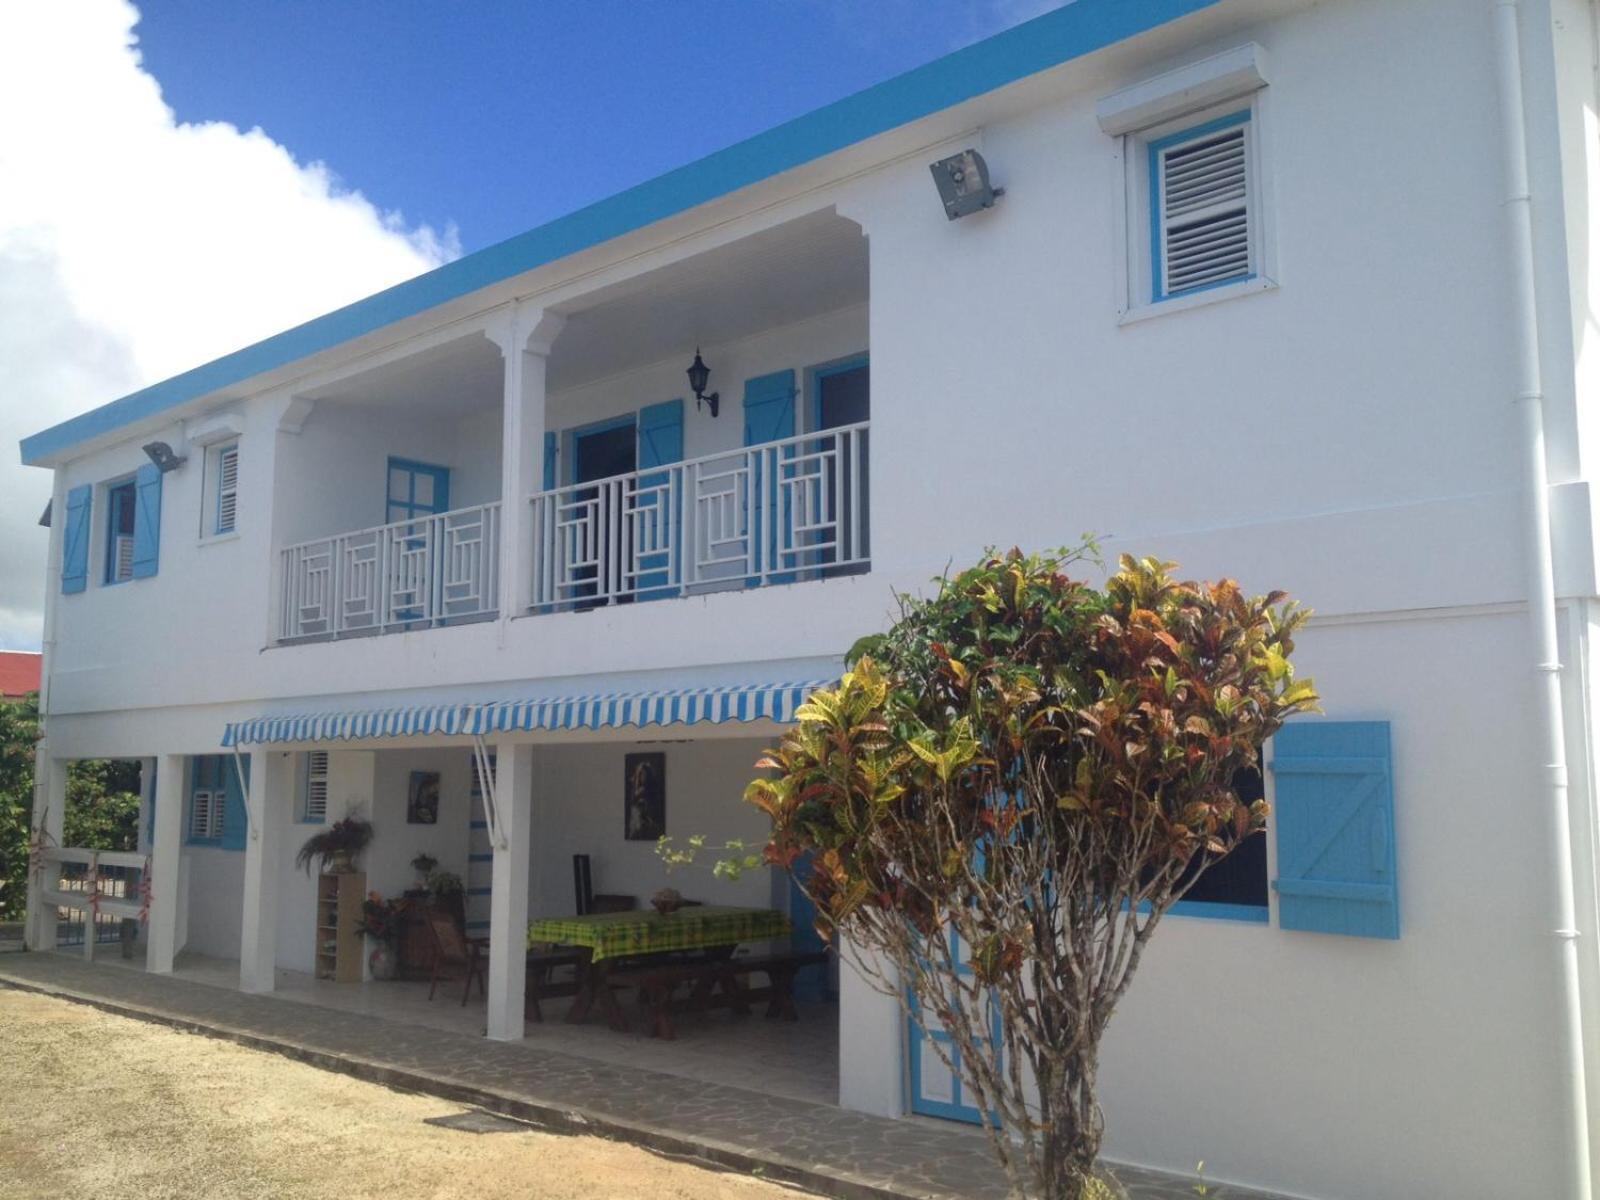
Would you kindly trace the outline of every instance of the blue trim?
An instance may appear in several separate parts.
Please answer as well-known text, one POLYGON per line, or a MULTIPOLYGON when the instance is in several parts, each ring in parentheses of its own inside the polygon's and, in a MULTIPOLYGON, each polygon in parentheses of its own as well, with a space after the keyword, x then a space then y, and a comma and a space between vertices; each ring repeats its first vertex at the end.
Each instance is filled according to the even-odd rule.
POLYGON ((492 853, 485 853, 483 854, 468 854, 468 862, 492 862, 494 857, 492 853))
POLYGON ((864 352, 850 358, 812 367, 810 371, 811 379, 807 418, 808 424, 807 432, 818 432, 821 427, 821 417, 822 381, 827 378, 870 366, 869 352, 864 352))
POLYGON ((33 435, 21 442, 23 463, 35 464, 72 446, 326 350, 500 282, 684 212, 883 133, 1218 4, 1220 0, 1079 0, 522 234, 33 435))
MULTIPOLYGON (((487 822, 475 820, 469 822, 469 829, 487 829, 487 822)), ((492 853, 489 857, 492 862, 492 853)))
POLYGON ((470 921, 465 923, 465 928, 469 929, 490 928, 490 921, 470 921))
POLYGON ((1180 900, 1168 911, 1173 915, 1204 919, 1220 920, 1267 925, 1270 917, 1269 907, 1232 903, 1180 900))
POLYGON ((479 888, 467 888, 465 894, 469 896, 488 896, 492 894, 492 888, 488 887, 483 887, 479 888))
MULTIPOLYGON (((1203 919, 1222 920, 1256 924, 1269 924, 1271 911, 1267 905, 1255 905, 1221 902, 1179 900, 1168 911, 1168 915, 1203 919)), ((1147 916, 1150 907, 1147 901, 1140 904, 1140 913, 1147 916)), ((1128 908, 1125 900, 1122 906, 1123 912, 1128 908)))
POLYGON ((1159 168, 1159 156, 1161 151, 1172 145, 1205 136, 1223 129, 1248 123, 1252 118, 1252 110, 1248 108, 1154 140, 1148 144, 1148 167, 1149 223, 1152 303, 1248 281, 1256 277, 1254 272, 1169 293, 1162 291, 1162 253, 1160 231, 1161 178, 1159 168))

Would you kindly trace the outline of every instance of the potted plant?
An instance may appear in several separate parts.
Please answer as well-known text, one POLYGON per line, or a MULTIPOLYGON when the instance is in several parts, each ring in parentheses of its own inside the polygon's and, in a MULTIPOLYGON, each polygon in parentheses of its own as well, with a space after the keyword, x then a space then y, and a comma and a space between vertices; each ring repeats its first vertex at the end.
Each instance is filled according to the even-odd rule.
POLYGON ((416 883, 406 891, 407 898, 420 899, 426 897, 431 889, 430 878, 438 864, 438 859, 423 851, 411 860, 410 864, 417 873, 416 883))
POLYGON ((354 857, 369 845, 375 833, 371 822, 353 815, 348 815, 324 830, 309 837, 301 847, 296 857, 296 864, 310 874, 312 861, 317 861, 321 869, 329 873, 349 872, 355 869, 354 857))
POLYGON ((372 943, 368 960, 372 978, 380 980, 391 980, 396 977, 398 966, 395 944, 401 932, 405 910, 405 902, 400 899, 385 900, 378 892, 371 892, 363 902, 362 915, 357 927, 372 943))

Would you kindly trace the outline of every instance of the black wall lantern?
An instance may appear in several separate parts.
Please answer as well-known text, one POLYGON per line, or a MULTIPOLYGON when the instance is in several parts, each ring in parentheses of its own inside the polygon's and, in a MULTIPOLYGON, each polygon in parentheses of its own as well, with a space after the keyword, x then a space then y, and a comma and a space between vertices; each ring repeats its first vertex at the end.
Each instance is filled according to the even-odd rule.
POLYGON ((694 361, 688 369, 687 374, 690 386, 694 393, 698 410, 702 402, 709 408, 712 418, 717 418, 720 400, 719 393, 706 394, 705 390, 709 382, 710 370, 704 363, 697 346, 694 361))

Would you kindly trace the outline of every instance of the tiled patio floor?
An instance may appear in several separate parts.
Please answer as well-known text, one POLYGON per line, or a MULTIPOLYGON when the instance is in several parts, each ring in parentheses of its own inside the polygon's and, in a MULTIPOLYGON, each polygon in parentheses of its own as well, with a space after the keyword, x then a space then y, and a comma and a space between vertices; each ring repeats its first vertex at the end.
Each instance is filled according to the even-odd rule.
MULTIPOLYGON (((349 989, 350 994, 380 990, 378 1000, 348 999, 339 1007, 289 977, 282 992, 269 996, 239 994, 222 975, 230 964, 193 959, 179 976, 151 976, 117 960, 89 964, 63 953, 23 953, 0 957, 0 984, 40 990, 265 1049, 382 1083, 427 1092, 515 1115, 549 1128, 597 1133, 766 1175, 832 1196, 980 1200, 1004 1196, 981 1133, 944 1122, 878 1119, 809 1099, 762 1090, 759 1074, 743 1063, 736 1082, 715 1082, 662 1070, 678 1042, 654 1045, 595 1026, 597 1037, 549 1019, 520 1044, 491 1042, 481 1036, 482 1007, 446 1000, 414 1002, 407 984, 349 989)), ((1193 1200, 1192 1182, 1118 1167, 1134 1200, 1193 1200)), ((756 1017, 723 1024, 716 1034, 766 1040, 735 1027, 769 1024, 756 1017)), ((1273 1200, 1258 1193, 1214 1186, 1209 1195, 1237 1200, 1273 1200)), ((724 1039, 722 1058, 739 1063, 724 1039)))

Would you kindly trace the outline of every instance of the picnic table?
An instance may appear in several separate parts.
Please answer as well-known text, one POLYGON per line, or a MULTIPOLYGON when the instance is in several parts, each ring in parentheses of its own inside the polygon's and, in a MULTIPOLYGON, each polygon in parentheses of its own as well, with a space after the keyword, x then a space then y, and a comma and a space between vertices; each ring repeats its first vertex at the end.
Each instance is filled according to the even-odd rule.
POLYGON ((771 941, 787 937, 792 930, 788 918, 777 910, 726 906, 690 905, 665 915, 649 910, 537 919, 529 923, 527 941, 530 946, 551 943, 577 947, 585 956, 580 972, 579 989, 566 1020, 581 1024, 597 1002, 614 1028, 627 1029, 626 1020, 611 990, 610 979, 615 964, 634 964, 658 955, 664 963, 676 957, 699 956, 712 961, 726 961, 740 943, 771 941))

